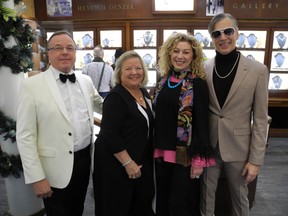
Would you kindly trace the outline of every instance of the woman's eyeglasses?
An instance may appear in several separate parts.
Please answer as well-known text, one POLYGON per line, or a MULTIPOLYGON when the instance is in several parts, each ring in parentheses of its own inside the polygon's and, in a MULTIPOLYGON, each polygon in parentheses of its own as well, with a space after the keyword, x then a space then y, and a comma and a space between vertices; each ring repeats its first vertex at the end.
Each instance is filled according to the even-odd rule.
POLYGON ((220 29, 216 30, 211 33, 211 37, 214 39, 216 39, 220 37, 221 35, 221 33, 223 33, 227 36, 231 36, 234 35, 235 31, 236 30, 232 27, 228 27, 230 28, 220 29))

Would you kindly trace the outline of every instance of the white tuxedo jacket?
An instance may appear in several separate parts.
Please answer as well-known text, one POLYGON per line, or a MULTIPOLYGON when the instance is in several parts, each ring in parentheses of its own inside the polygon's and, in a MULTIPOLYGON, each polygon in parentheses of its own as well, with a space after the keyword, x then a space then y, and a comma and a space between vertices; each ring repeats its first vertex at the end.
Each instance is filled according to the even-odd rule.
POLYGON ((205 64, 205 69, 208 76, 207 81, 210 93, 210 128, 211 144, 215 147, 219 141, 219 148, 222 159, 226 162, 240 161, 244 161, 248 160, 251 163, 262 166, 266 147, 266 139, 268 115, 268 79, 269 75, 268 68, 264 65, 254 60, 249 59, 241 54, 236 75, 226 100, 222 108, 220 108, 213 84, 213 71, 215 58, 208 60, 205 64), (254 124, 250 124, 252 120, 254 124))
MULTIPOLYGON (((67 186, 71 177, 73 166, 73 145, 73 131, 71 123, 69 119, 67 110, 64 103, 52 71, 49 68, 47 71, 23 80, 21 86, 18 100, 17 123, 17 144, 20 154, 24 170, 25 183, 29 184, 47 178, 51 186, 57 188, 63 188, 67 186)), ((80 74, 76 74, 76 78, 83 93, 87 106, 90 118, 92 132, 93 130, 93 120, 94 122, 93 110, 99 113, 102 113, 102 99, 95 89, 91 80, 88 76, 80 74)), ((94 148, 94 144, 92 139, 91 142, 92 146, 91 150, 93 156, 94 148)))

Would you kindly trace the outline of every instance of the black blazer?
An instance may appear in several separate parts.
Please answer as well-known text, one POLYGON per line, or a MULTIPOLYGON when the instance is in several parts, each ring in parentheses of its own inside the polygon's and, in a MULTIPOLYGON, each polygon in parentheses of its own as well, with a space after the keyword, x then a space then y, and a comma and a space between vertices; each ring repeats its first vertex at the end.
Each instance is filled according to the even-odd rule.
MULTIPOLYGON (((147 151, 151 151, 151 161, 153 160, 152 151, 152 143, 148 142, 150 136, 149 131, 151 131, 149 119, 142 107, 142 112, 132 95, 121 85, 117 85, 111 91, 104 101, 103 106, 103 112, 100 132, 95 144, 95 169, 99 164, 103 170, 104 169, 111 171, 123 170, 121 163, 117 160, 113 154, 126 150, 130 156, 139 166, 147 156, 147 151)), ((146 89, 142 88, 141 90, 151 110, 151 99, 146 89)))

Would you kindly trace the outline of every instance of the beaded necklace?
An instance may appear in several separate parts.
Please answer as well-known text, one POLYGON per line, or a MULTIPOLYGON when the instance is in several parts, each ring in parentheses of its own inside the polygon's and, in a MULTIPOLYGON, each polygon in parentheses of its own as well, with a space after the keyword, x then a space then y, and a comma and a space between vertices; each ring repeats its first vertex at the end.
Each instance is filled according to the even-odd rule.
POLYGON ((170 75, 168 79, 168 83, 167 83, 169 88, 171 88, 172 89, 178 87, 181 83, 182 85, 182 83, 184 79, 183 79, 179 82, 173 86, 172 86, 170 82, 171 78, 171 76, 170 75))
POLYGON ((173 89, 177 87, 181 84, 183 83, 184 79, 185 75, 186 77, 187 72, 183 72, 185 73, 182 73, 178 76, 176 76, 177 79, 181 79, 181 81, 180 81, 176 84, 175 85, 171 85, 171 74, 168 78, 168 82, 167 83, 169 88, 173 89))

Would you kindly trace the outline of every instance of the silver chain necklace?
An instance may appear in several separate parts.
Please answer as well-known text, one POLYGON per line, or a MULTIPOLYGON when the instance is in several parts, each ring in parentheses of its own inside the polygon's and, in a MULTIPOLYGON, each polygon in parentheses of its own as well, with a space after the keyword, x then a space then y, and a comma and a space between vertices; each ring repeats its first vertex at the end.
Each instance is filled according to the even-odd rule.
POLYGON ((227 78, 232 72, 234 69, 239 59, 240 55, 239 53, 237 57, 237 58, 232 68, 229 73, 225 76, 220 76, 218 73, 216 66, 216 59, 214 65, 216 75, 220 78, 223 79, 227 78))

